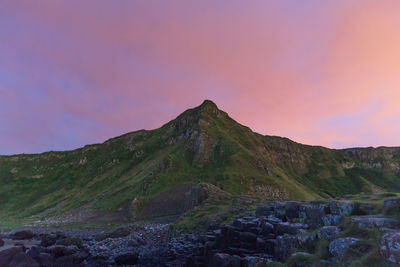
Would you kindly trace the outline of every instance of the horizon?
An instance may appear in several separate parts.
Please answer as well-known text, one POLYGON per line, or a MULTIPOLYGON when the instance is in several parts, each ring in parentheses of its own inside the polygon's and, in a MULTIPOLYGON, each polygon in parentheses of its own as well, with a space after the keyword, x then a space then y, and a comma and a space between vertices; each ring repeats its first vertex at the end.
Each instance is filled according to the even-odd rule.
POLYGON ((398 13, 400 3, 393 1, 319 1, 311 0, 300 3, 294 1, 258 2, 244 3, 237 1, 227 3, 207 1, 200 3, 185 3, 180 1, 135 3, 122 1, 117 4, 104 1, 80 1, 57 2, 44 0, 36 3, 8 1, 0 2, 0 37, 6 42, 0 42, 0 155, 9 155, 71 150, 90 144, 96 144, 132 131, 158 128, 187 109, 198 105, 205 99, 210 99, 237 121, 260 134, 285 137, 299 143, 338 149, 358 147, 398 147, 400 131, 400 106, 396 103, 400 97, 400 50, 400 20, 398 13))

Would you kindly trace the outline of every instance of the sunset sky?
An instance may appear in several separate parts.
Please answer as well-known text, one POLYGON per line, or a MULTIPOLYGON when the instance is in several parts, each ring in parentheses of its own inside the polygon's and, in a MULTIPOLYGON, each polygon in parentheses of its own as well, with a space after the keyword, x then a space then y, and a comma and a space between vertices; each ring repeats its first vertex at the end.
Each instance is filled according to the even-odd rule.
POLYGON ((400 146, 400 1, 337 0, 215 1, 196 1, 62 0, 1 0, 0 5, 0 154, 27 153, 71 149, 87 144, 99 142, 130 131, 157 128, 188 108, 201 104, 204 99, 210 99, 239 122, 262 134, 285 136, 302 143, 338 148, 360 146, 400 146))

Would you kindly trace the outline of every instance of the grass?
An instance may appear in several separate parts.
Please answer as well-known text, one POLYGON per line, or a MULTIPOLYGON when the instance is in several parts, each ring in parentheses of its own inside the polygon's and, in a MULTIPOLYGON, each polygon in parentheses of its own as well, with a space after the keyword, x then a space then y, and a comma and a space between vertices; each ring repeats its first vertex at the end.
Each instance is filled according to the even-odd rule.
MULTIPOLYGON (((53 216, 86 205, 90 208, 115 211, 135 199, 141 199, 141 207, 145 208, 148 200, 180 184, 191 182, 195 183, 202 182, 210 183, 235 196, 249 195, 255 197, 274 199, 288 199, 309 200, 317 198, 337 197, 346 194, 355 194, 361 191, 369 192, 374 188, 400 190, 400 180, 395 174, 385 170, 380 171, 361 167, 363 162, 356 158, 351 158, 343 151, 302 145, 285 138, 265 136, 254 133, 248 128, 237 123, 225 113, 216 109, 212 103, 207 102, 201 106, 186 111, 174 120, 155 130, 149 131, 142 130, 111 139, 102 144, 92 145, 71 151, 0 157, 0 223, 16 220, 22 221, 55 207, 58 208, 44 216, 53 216), (342 168, 343 163, 354 162, 355 167, 351 169, 342 168)), ((221 211, 214 207, 230 209, 232 204, 216 204, 207 211, 197 210, 208 219, 221 211)), ((400 153, 391 151, 396 155, 391 158, 379 150, 376 160, 398 163, 400 153)), ((194 223, 197 215, 189 215, 194 223)), ((190 224, 192 220, 188 218, 186 224, 190 224)))

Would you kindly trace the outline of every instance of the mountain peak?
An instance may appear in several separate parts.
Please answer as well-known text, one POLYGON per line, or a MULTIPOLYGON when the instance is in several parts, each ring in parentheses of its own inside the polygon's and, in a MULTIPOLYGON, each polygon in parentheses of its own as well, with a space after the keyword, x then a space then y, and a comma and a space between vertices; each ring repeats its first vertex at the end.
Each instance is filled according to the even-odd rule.
POLYGON ((220 111, 218 107, 213 101, 209 100, 204 100, 203 103, 197 108, 199 109, 201 113, 205 113, 217 115, 221 112, 220 111))

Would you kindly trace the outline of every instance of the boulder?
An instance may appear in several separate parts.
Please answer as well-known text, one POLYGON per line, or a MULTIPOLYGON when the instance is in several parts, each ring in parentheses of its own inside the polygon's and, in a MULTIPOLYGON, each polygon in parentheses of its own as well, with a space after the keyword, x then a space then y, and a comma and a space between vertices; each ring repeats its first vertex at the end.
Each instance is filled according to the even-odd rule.
POLYGON ((397 226, 398 224, 399 223, 395 220, 390 218, 385 217, 382 215, 368 215, 364 216, 361 216, 353 218, 352 219, 353 225, 354 223, 357 227, 364 228, 376 228, 383 227, 392 228, 397 226))
POLYGON ((317 235, 318 239, 326 239, 330 241, 334 240, 337 236, 339 233, 339 228, 335 226, 325 226, 318 230, 317 235))
POLYGON ((236 256, 232 256, 228 254, 222 253, 215 253, 211 259, 208 265, 210 267, 240 267, 241 265, 241 261, 240 257, 236 256))
POLYGON ((295 251, 297 246, 297 237, 295 236, 285 234, 285 235, 277 237, 275 246, 274 247, 274 251, 273 255, 275 259, 281 262, 285 262, 295 251))
POLYGON ((109 265, 108 260, 107 262, 107 257, 98 255, 100 256, 97 256, 88 258, 85 262, 85 267, 108 267, 109 265))
POLYGON ((337 257, 342 257, 348 248, 359 241, 359 239, 351 237, 347 237, 343 238, 339 238, 332 241, 329 245, 329 252, 332 256, 337 257))
POLYGON ((57 235, 55 234, 44 234, 40 236, 41 240, 40 246, 41 245, 43 247, 48 247, 53 245, 56 244, 57 239, 57 235))
POLYGON ((32 258, 27 254, 23 252, 19 252, 13 257, 9 265, 9 267, 40 267, 40 264, 32 258))
POLYGON ((96 241, 100 241, 104 240, 108 238, 119 238, 124 237, 130 234, 130 230, 129 228, 121 227, 114 230, 115 231, 100 234, 95 237, 96 241))
POLYGON ((117 265, 136 265, 138 260, 138 254, 132 253, 125 253, 127 254, 122 254, 115 257, 115 261, 117 265))
POLYGON ((400 264, 400 232, 392 232, 385 234, 382 238, 380 244, 380 255, 385 259, 396 264, 400 264))
POLYGON ((5 243, 4 240, 0 239, 0 247, 4 246, 5 243))
POLYGON ((56 259, 54 266, 72 267, 78 267, 82 266, 82 267, 84 266, 79 263, 76 263, 71 255, 66 255, 68 256, 63 256, 56 259))
POLYGON ((30 230, 20 230, 22 231, 17 231, 12 234, 11 237, 14 240, 21 240, 32 239, 34 237, 34 233, 30 230))
POLYGON ((46 247, 46 252, 51 254, 52 255, 56 258, 57 258, 64 256, 68 256, 73 254, 77 252, 78 250, 79 249, 75 246, 68 246, 58 245, 54 245, 47 248, 46 247))

